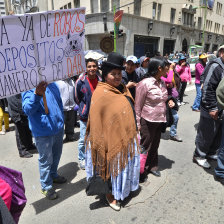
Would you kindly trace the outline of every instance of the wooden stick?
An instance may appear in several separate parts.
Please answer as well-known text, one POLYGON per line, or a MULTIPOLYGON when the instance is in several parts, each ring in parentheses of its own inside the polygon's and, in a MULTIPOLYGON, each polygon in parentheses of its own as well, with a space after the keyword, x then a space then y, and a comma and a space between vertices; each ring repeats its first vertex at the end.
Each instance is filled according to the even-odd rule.
POLYGON ((43 95, 43 99, 45 111, 46 115, 47 114, 49 113, 47 104, 45 92, 43 95))

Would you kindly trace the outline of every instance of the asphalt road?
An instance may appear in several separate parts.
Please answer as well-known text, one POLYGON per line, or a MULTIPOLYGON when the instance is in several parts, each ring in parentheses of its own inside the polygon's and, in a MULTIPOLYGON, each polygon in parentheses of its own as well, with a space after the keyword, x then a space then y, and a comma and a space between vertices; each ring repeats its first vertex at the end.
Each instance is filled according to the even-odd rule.
POLYGON ((115 212, 108 206, 103 198, 87 197, 85 193, 86 182, 85 177, 85 171, 79 170, 78 166, 77 151, 77 142, 64 144, 62 157, 59 167, 59 173, 65 176, 68 180, 67 184, 55 186, 59 195, 59 199, 52 201, 47 201, 40 192, 38 165, 38 154, 35 154, 33 158, 27 159, 19 158, 17 150, 14 132, 7 133, 5 136, 0 136, 1 156, 1 165, 22 171, 26 190, 26 194, 28 201, 20 220, 20 224, 63 224, 89 224, 93 223, 102 224, 107 223, 111 224, 126 223, 151 223, 188 224, 192 223, 203 224, 209 224, 224 223, 224 187, 219 183, 214 181, 213 175, 214 171, 215 163, 212 163, 212 169, 205 171, 192 162, 192 158, 197 125, 199 118, 199 113, 190 111, 195 95, 194 87, 189 87, 183 100, 189 103, 181 107, 179 112, 180 118, 178 126, 178 134, 184 139, 183 143, 179 143, 168 140, 169 135, 168 131, 163 135, 159 149, 159 163, 162 176, 160 178, 149 175, 148 181, 141 186, 140 190, 123 202, 121 212, 115 212))

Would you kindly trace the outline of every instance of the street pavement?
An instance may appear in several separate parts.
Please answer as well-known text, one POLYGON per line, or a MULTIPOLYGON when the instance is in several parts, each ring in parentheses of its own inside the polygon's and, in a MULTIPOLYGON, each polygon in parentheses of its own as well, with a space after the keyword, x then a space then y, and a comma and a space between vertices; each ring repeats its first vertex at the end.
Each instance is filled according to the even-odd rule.
MULTIPOLYGON (((224 223, 224 189, 222 185, 214 180, 213 176, 214 172, 215 162, 212 163, 212 169, 206 171, 192 162, 192 157, 195 146, 194 143, 199 116, 199 112, 192 112, 191 108, 195 95, 194 85, 193 84, 187 88, 184 100, 188 103, 181 107, 179 113, 180 118, 178 126, 178 134, 183 138, 183 143, 174 142, 169 139, 169 131, 162 135, 161 143, 159 149, 159 163, 162 176, 158 178, 150 175, 147 182, 141 185, 140 190, 132 195, 122 203, 122 208, 119 213, 109 208, 104 198, 87 197, 85 193, 86 182, 85 175, 85 171, 79 170, 78 163, 78 159, 77 142, 69 143, 64 144, 62 157, 59 166, 59 173, 67 178, 68 182, 62 185, 54 185, 60 197, 53 201, 46 200, 40 192, 38 165, 38 154, 34 154, 33 158, 25 159, 18 156, 14 132, 7 133, 5 136, 0 136, 1 154, 1 165, 22 171, 28 201, 20 220, 21 224, 79 224, 97 224, 140 223, 191 224, 211 224, 224 223)), ((78 136, 80 130, 76 129, 78 136)))

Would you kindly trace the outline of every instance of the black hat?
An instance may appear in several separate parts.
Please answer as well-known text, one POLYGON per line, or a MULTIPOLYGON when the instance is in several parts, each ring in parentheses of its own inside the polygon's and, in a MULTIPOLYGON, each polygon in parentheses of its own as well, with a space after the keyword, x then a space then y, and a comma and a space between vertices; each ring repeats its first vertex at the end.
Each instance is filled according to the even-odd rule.
POLYGON ((117 68, 123 70, 125 69, 123 65, 125 59, 124 58, 121 54, 114 52, 113 52, 109 54, 106 62, 105 60, 102 64, 102 68, 104 67, 108 67, 106 66, 113 68, 113 69, 117 68))

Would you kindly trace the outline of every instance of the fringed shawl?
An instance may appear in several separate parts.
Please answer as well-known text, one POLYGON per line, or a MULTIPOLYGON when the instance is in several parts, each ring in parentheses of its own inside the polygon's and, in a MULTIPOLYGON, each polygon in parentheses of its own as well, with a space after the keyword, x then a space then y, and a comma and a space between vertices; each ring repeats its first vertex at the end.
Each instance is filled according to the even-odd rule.
POLYGON ((97 87, 92 96, 89 116, 87 125, 86 136, 87 146, 91 146, 92 163, 97 173, 106 181, 111 176, 116 177, 128 163, 128 155, 130 155, 130 159, 133 159, 135 152, 135 143, 137 143, 137 134, 134 114, 131 105, 126 97, 130 97, 133 102, 134 101, 128 89, 124 86, 123 94, 117 89, 105 83, 99 82, 97 87))

